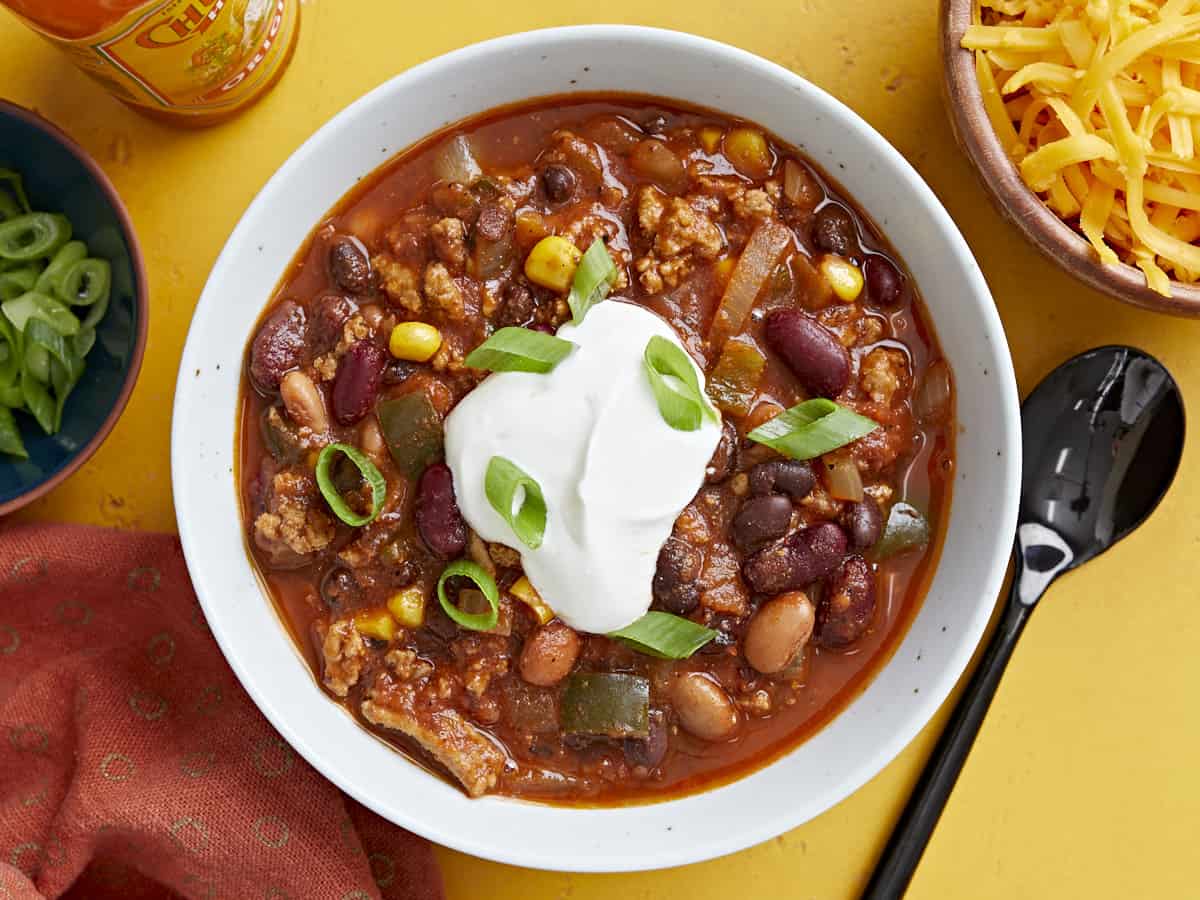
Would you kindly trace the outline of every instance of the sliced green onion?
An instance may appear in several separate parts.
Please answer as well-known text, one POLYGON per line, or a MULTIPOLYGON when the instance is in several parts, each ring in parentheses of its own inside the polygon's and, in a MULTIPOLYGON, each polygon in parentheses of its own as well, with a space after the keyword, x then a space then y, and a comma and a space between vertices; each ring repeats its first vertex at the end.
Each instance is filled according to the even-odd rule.
POLYGON ((846 445, 874 431, 879 427, 878 423, 828 399, 818 398, 802 402, 757 427, 746 436, 750 439, 798 460, 809 460, 846 445))
POLYGON ((537 549, 542 544, 547 518, 547 509, 540 485, 529 475, 509 460, 500 456, 494 456, 490 459, 485 476, 485 493, 491 505, 510 527, 520 541, 531 549, 537 549))
POLYGON ((12 409, 18 409, 24 404, 24 398, 19 382, 6 385, 0 385, 0 407, 6 407, 12 409))
POLYGON ((13 195, 23 213, 28 213, 32 211, 31 207, 24 189, 22 176, 16 171, 5 168, 0 168, 0 185, 8 184, 13 195))
MULTIPOLYGON (((0 387, 4 387, 16 385, 19 379, 22 356, 19 333, 15 330, 4 315, 0 313, 0 345, 6 348, 8 352, 4 358, 0 358, 0 387)), ((20 405, 19 399, 16 404, 10 403, 4 404, 8 406, 20 405)))
POLYGON ((356 527, 368 524, 375 519, 381 509, 386 493, 386 480, 368 457, 355 447, 340 443, 333 443, 324 447, 319 455, 315 470, 318 486, 329 507, 340 520, 348 525, 356 527), (330 470, 334 457, 338 454, 343 454, 354 464, 371 489, 372 499, 370 512, 360 516, 350 508, 333 483, 330 470))
POLYGON ((95 258, 88 258, 76 262, 61 278, 58 291, 59 298, 73 306, 90 306, 108 298, 111 282, 111 266, 107 260, 95 258))
POLYGON ((50 382, 53 387, 55 399, 54 432, 58 432, 61 428, 63 412, 68 398, 77 384, 83 369, 82 360, 78 361, 78 374, 72 369, 66 367, 55 358, 51 356, 50 365, 50 382))
POLYGON ((73 347, 73 342, 60 334, 48 323, 38 318, 30 318, 26 324, 24 334, 26 349, 33 346, 41 347, 62 365, 67 372, 74 376, 76 368, 82 373, 82 363, 76 359, 73 347))
POLYGON ((39 293, 58 295, 62 278, 75 264, 87 258, 87 247, 85 243, 76 239, 65 244, 61 247, 38 277, 35 288, 39 293))
POLYGON ((665 612, 651 611, 630 625, 607 635, 628 645, 639 652, 662 659, 686 659, 717 636, 717 632, 684 618, 665 612))
POLYGON ((499 330, 469 354, 463 362, 470 367, 498 372, 511 371, 530 372, 543 374, 551 371, 576 347, 572 342, 544 333, 521 327, 506 327, 499 330))
POLYGON ((0 303, 0 311, 18 331, 23 332, 30 318, 39 318, 46 322, 59 333, 65 336, 76 335, 82 326, 79 320, 63 303, 35 291, 29 291, 19 297, 0 303))
POLYGON ((107 293, 100 300, 89 307, 88 312, 81 324, 81 330, 94 329, 99 323, 104 316, 109 306, 111 293, 107 293))
POLYGON ((37 264, 32 263, 0 273, 0 302, 13 299, 33 289, 38 279, 39 275, 37 264))
POLYGON ((560 723, 564 733, 598 735, 612 738, 646 738, 649 733, 649 678, 632 674, 598 672, 572 674, 565 680, 560 707, 560 723))
POLYGON ((20 207, 16 199, 4 190, 0 188, 0 223, 6 222, 23 214, 24 212, 20 207))
POLYGON ((700 389, 696 368, 684 350, 671 341, 655 335, 649 340, 644 353, 644 365, 660 414, 670 427, 683 431, 694 431, 700 428, 704 416, 719 422, 718 415, 700 389))
POLYGON ((73 351, 76 357, 82 361, 88 355, 95 343, 96 339, 96 333, 94 328, 82 328, 73 338, 73 351))
POLYGON ((15 419, 7 405, 0 405, 0 453, 8 454, 23 459, 28 459, 28 453, 21 439, 15 419))
POLYGON ((892 506, 881 537, 872 550, 870 556, 879 561, 927 545, 931 535, 930 524, 920 510, 905 502, 897 502, 892 506))
POLYGON ((572 321, 576 324, 582 322, 588 310, 607 296, 618 275, 618 271, 602 239, 596 238, 583 255, 577 267, 568 299, 568 303, 572 313, 572 321))
POLYGON ((0 257, 15 260, 29 261, 51 256, 71 238, 71 224, 65 216, 39 212, 22 215, 0 224, 0 257))
POLYGON ((487 631, 495 628, 499 619, 499 591, 493 578, 479 565, 464 558, 450 564, 443 570, 437 584, 437 593, 440 604, 446 615, 459 625, 470 630, 487 631), (489 612, 474 614, 464 612, 454 605, 447 596, 445 590, 445 583, 452 577, 465 577, 475 584, 489 603, 489 612))
POLYGON ((24 371, 44 385, 50 384, 50 366, 51 358, 47 350, 43 347, 25 342, 24 347, 24 371))
POLYGON ((35 378, 29 371, 24 370, 21 377, 21 388, 25 407, 34 417, 47 435, 54 433, 55 410, 55 403, 46 386, 35 378))

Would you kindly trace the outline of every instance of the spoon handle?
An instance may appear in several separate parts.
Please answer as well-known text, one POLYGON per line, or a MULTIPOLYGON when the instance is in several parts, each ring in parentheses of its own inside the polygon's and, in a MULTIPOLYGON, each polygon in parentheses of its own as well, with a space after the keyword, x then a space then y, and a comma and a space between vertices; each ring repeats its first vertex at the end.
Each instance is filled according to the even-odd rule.
POLYGON ((1030 614, 1031 607, 1019 602, 1015 595, 1016 581, 1002 618, 923 771, 862 896, 864 900, 898 900, 905 891, 936 825, 977 735, 1017 641, 1030 614))

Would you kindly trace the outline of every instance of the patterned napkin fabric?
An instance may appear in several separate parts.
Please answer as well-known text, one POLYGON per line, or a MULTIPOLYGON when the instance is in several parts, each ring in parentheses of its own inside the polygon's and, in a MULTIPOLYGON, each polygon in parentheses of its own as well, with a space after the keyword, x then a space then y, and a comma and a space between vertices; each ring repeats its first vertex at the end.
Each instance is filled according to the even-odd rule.
POLYGON ((0 900, 44 898, 252 898, 266 900, 441 900, 442 882, 429 845, 352 802, 307 765, 274 731, 240 687, 212 638, 192 591, 178 540, 174 537, 55 525, 0 527, 0 900))

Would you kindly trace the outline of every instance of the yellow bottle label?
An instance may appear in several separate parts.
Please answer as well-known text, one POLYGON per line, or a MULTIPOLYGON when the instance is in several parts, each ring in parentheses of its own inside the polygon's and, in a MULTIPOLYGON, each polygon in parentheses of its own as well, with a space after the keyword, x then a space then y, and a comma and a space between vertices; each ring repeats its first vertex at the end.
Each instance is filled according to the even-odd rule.
POLYGON ((79 41, 51 38, 69 53, 75 63, 125 102, 172 112, 201 114, 232 110, 253 100, 271 81, 285 61, 297 27, 299 0, 166 0, 149 8, 144 7, 102 32, 79 41))

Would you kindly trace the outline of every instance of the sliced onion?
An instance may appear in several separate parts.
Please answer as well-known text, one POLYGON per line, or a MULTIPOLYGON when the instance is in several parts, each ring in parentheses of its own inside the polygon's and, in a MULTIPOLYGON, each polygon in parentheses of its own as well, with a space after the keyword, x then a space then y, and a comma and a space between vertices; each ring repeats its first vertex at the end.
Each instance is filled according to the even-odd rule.
POLYGON ((457 182, 469 186, 482 175, 482 170, 474 156, 467 138, 463 135, 457 135, 439 151, 433 162, 433 169, 436 176, 447 182, 457 182))
POLYGON ((852 456, 848 455, 842 455, 830 460, 825 460, 825 483, 830 495, 836 499, 856 502, 860 502, 864 495, 863 485, 858 467, 852 456))
POLYGON ((768 220, 759 225, 752 234, 730 277, 710 330, 710 340, 718 347, 729 337, 740 330, 755 301, 782 255, 793 242, 792 231, 775 221, 768 220))
POLYGON ((784 176, 783 193, 785 197, 791 204, 799 209, 809 212, 813 210, 821 198, 822 192, 815 179, 806 167, 794 160, 788 159, 784 165, 784 176))
POLYGON ((512 229, 510 227, 498 241, 490 241, 477 234, 474 251, 474 263, 476 277, 482 280, 488 280, 499 276, 513 260, 516 254, 512 229))

